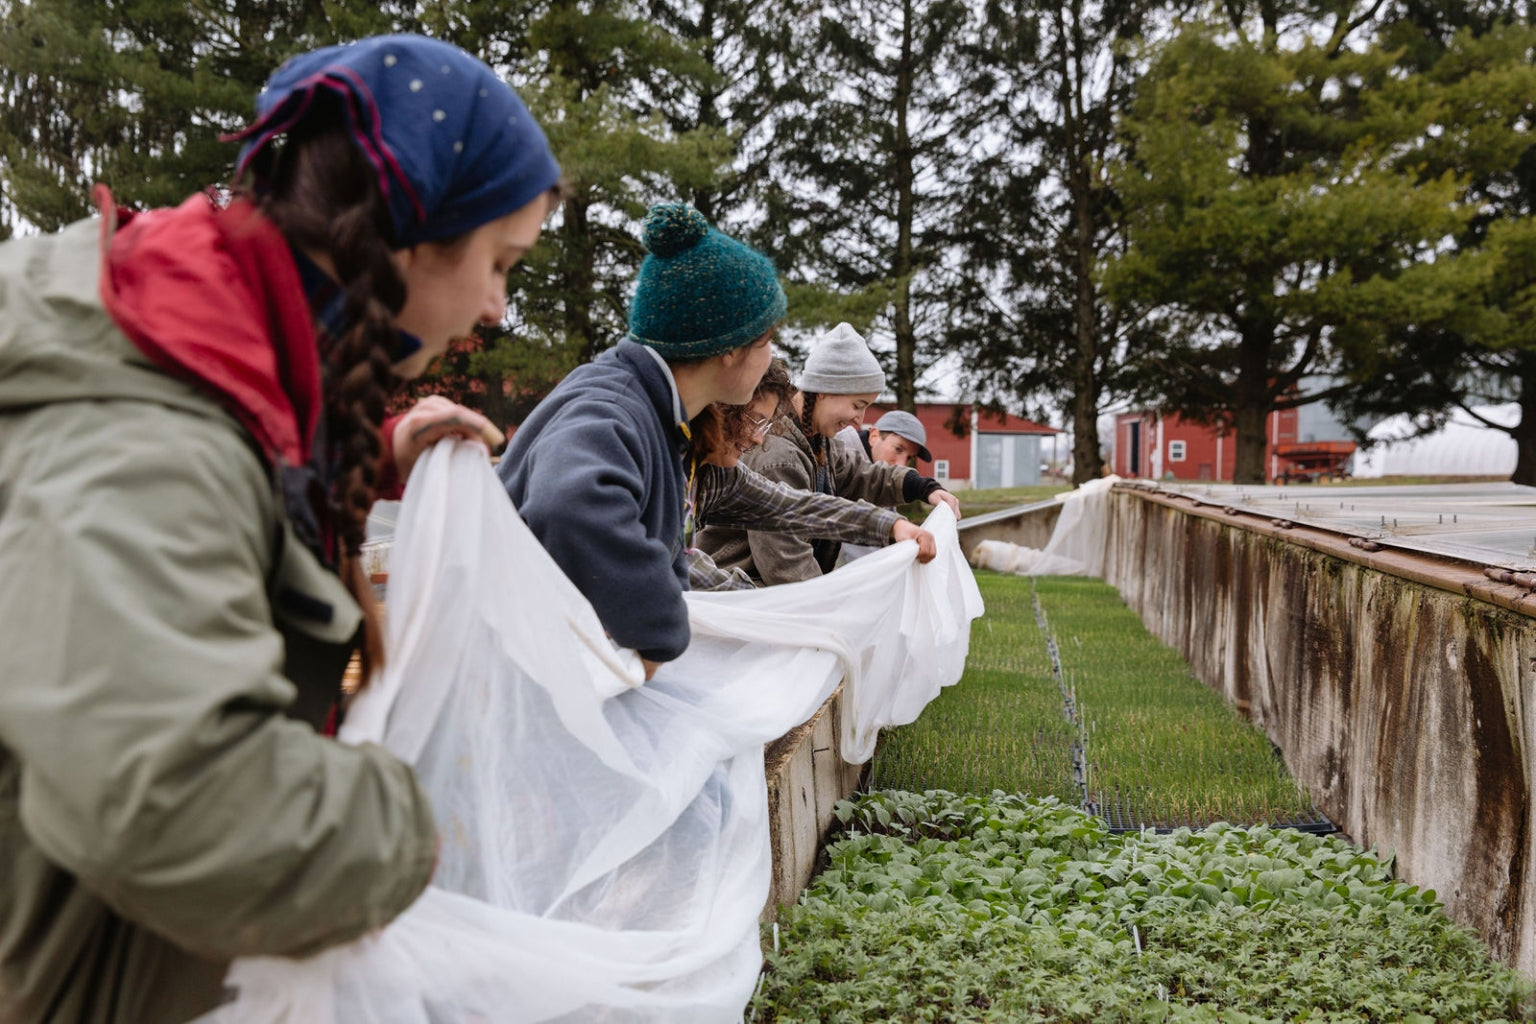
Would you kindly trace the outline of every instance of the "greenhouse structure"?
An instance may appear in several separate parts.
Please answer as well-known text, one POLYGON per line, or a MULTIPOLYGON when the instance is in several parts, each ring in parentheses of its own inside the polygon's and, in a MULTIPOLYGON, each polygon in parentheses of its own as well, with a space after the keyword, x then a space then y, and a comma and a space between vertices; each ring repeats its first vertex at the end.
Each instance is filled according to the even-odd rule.
POLYGON ((1505 428, 1517 425, 1521 415, 1519 404, 1511 403, 1468 410, 1457 409, 1442 429, 1418 436, 1410 417, 1402 415, 1385 420, 1370 429, 1369 436, 1376 444, 1354 456, 1351 475, 1364 479, 1404 476, 1509 476, 1516 468, 1517 444, 1507 432, 1486 425, 1492 423, 1505 428))

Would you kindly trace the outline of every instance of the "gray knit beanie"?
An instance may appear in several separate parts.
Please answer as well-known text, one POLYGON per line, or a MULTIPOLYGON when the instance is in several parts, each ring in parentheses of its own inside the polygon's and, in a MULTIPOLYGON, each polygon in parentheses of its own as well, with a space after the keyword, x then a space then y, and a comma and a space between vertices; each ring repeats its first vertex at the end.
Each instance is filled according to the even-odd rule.
POLYGON ((796 384, 801 391, 823 394, 851 395, 883 392, 885 385, 885 375, 878 361, 870 351, 862 336, 847 323, 841 323, 816 340, 796 384))

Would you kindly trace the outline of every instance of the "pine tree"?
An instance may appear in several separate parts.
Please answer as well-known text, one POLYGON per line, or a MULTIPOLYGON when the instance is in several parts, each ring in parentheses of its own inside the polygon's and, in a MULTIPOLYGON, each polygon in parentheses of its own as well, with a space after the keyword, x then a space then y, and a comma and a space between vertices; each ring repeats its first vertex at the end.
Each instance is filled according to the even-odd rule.
POLYGON ((7 104, 0 116, 0 215, 49 231, 89 213, 89 188, 96 180, 111 183, 120 202, 145 206, 175 203, 207 185, 228 182, 237 149, 217 137, 248 123, 259 86, 290 54, 376 32, 420 30, 456 43, 502 70, 544 126, 565 171, 568 188, 541 246, 512 276, 513 314, 503 329, 487 331, 483 350, 461 344, 416 391, 441 390, 485 408, 500 423, 514 422, 570 369, 623 337, 627 291, 641 256, 637 226, 648 204, 709 190, 730 160, 730 142, 723 128, 709 123, 678 131, 667 122, 664 99, 701 94, 713 86, 714 72, 696 47, 655 26, 638 2, 582 3, 577 0, 509 0, 431 5, 338 5, 322 0, 234 0, 215 6, 139 0, 105 6, 76 0, 0 1, 0 82, 7 104))
POLYGON ((761 246, 780 260, 791 281, 791 313, 802 325, 823 327, 844 318, 894 338, 893 390, 902 409, 914 407, 920 377, 937 354, 947 351, 954 279, 963 271, 953 254, 953 231, 965 216, 965 184, 983 109, 976 99, 990 90, 991 80, 977 74, 973 51, 978 28, 972 5, 956 0, 900 0, 894 6, 862 0, 834 0, 806 25, 803 47, 817 57, 800 68, 801 101, 782 104, 775 115, 773 183, 761 196, 767 220, 758 238, 761 246))
POLYGON ((1340 396, 1346 386, 1303 397, 1294 390, 1303 375, 1339 370, 1342 345, 1371 345, 1411 317, 1414 297, 1405 269, 1433 262, 1437 245, 1464 229, 1472 214, 1454 168, 1424 173, 1439 134, 1461 132, 1443 90, 1421 76, 1401 74, 1397 55, 1373 41, 1375 5, 1344 5, 1324 12, 1321 22, 1310 5, 1231 2, 1222 19, 1192 25, 1148 54, 1151 66, 1125 124, 1132 155, 1111 165, 1110 178, 1129 211, 1130 248, 1108 266, 1107 281, 1116 296, 1153 303, 1187 318, 1190 329, 1141 361, 1138 368, 1146 393, 1191 418, 1230 423, 1235 428, 1238 482, 1264 481, 1265 421, 1271 410, 1340 396), (1366 284, 1374 289, 1376 314, 1364 316, 1359 297, 1366 284))
POLYGON ((0 209, 39 230, 53 230, 89 213, 89 189, 97 181, 111 185, 119 202, 142 207, 175 204, 205 186, 228 183, 237 149, 218 137, 249 122, 260 85, 285 58, 311 47, 386 29, 395 23, 386 8, 374 5, 348 13, 320 0, 237 0, 214 6, 143 0, 105 5, 77 0, 0 1, 0 157, 0 209))
POLYGON ((709 75, 696 81, 694 89, 655 89, 654 98, 673 131, 682 134, 705 128, 721 132, 730 139, 732 159, 711 184, 691 189, 689 199, 710 221, 727 230, 739 230, 753 223, 752 208, 769 179, 779 109, 807 102, 808 92, 801 70, 813 56, 805 51, 807 40, 795 30, 813 10, 808 0, 763 4, 747 0, 647 0, 650 19, 694 49, 711 69, 709 75))
POLYGON ((422 382, 428 391, 460 377, 474 384, 454 396, 482 408, 501 426, 517 421, 570 370, 624 337, 628 295, 643 252, 638 226, 651 203, 686 199, 696 190, 710 188, 730 159, 730 139, 718 125, 674 128, 663 114, 659 97, 696 94, 712 85, 714 74, 697 49, 653 24, 636 2, 591 4, 570 0, 478 0, 434 8, 425 17, 425 29, 491 61, 514 84, 547 134, 564 173, 565 193, 540 243, 510 277, 513 316, 501 329, 481 329, 482 347, 446 361, 441 376, 422 382))
POLYGON ((1003 83, 989 124, 1001 142, 976 175, 975 220, 965 244, 971 271, 963 280, 965 329, 959 333, 968 383, 978 393, 1048 418, 1055 403, 1065 404, 1074 433, 1073 480, 1079 484, 1103 474, 1096 427, 1100 409, 1110 396, 1125 392, 1125 353, 1147 347, 1157 337, 1156 324, 1137 303, 1104 296, 1096 278, 1101 260, 1123 248, 1122 208, 1103 173, 1103 164, 1120 150, 1113 119, 1133 98, 1139 69, 1124 45, 1144 32, 1150 15, 1165 8, 1139 0, 1088 5, 1070 0, 1051 9, 1026 3, 990 5, 986 56, 1003 83))
MULTIPOLYGON (((1428 151, 1424 174, 1452 168, 1467 181, 1467 202, 1477 210, 1450 248, 1443 246, 1434 263, 1408 268, 1413 304, 1410 321, 1379 339, 1368 338, 1345 349, 1345 365, 1352 387, 1339 404, 1360 422, 1395 413, 1409 413, 1423 431, 1439 428, 1456 407, 1516 440, 1518 454, 1514 482, 1536 486, 1536 336, 1530 315, 1536 307, 1536 279, 1531 270, 1536 249, 1536 148, 1528 143, 1534 125, 1530 97, 1536 93, 1536 71, 1532 65, 1536 36, 1517 4, 1410 3, 1384 32, 1401 54, 1401 67, 1437 85, 1449 112, 1441 119, 1457 129, 1440 133, 1428 151), (1516 401, 1522 412, 1514 425, 1493 422, 1475 410, 1480 405, 1516 401)), ((1392 299, 1369 290, 1362 297, 1368 310, 1392 299)))

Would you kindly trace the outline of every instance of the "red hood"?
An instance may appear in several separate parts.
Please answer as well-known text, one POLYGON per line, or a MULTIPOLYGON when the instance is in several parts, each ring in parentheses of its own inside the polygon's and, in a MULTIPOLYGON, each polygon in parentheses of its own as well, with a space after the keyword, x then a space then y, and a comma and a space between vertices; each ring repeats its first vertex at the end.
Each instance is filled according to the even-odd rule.
POLYGON ((311 311, 289 247, 277 228, 244 199, 220 209, 207 195, 195 195, 178 207, 136 214, 116 208, 107 189, 98 185, 92 197, 103 216, 101 296, 108 312, 125 334, 162 370, 208 391, 249 430, 271 462, 308 463, 321 407, 320 370, 311 311))

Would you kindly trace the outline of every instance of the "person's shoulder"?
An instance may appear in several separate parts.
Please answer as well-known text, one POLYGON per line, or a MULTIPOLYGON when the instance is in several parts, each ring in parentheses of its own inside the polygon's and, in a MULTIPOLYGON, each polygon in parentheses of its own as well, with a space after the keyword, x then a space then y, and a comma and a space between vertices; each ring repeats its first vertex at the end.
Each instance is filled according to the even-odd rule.
POLYGON ((761 446, 743 455, 742 464, 760 473, 766 468, 787 465, 810 465, 812 461, 811 457, 789 438, 777 435, 770 435, 761 446))
POLYGON ((870 445, 870 428, 850 425, 841 429, 834 437, 834 448, 840 448, 858 462, 872 462, 870 445))
POLYGON ((794 438, 787 435, 775 434, 770 434, 765 440, 764 444, 757 450, 761 453, 780 456, 791 456, 809 461, 811 457, 794 438))
POLYGON ((266 525, 278 515, 277 483, 249 436, 232 420, 202 415, 153 402, 120 400, 96 402, 60 403, 24 420, 11 439, 18 449, 40 453, 39 465, 53 467, 50 495, 62 512, 69 506, 88 516, 108 509, 118 519, 161 519, 173 508, 181 529, 214 532, 234 528, 264 533, 266 525))
POLYGON ((614 360, 600 358, 578 366, 569 372, 550 393, 549 398, 570 400, 590 396, 641 394, 643 387, 638 375, 628 366, 614 360))
POLYGON ((576 368, 556 386, 529 418, 534 421, 581 420, 611 424, 621 430, 662 426, 643 384, 633 372, 623 365, 610 362, 591 362, 576 368))
POLYGON ((865 468, 874 465, 885 465, 881 463, 873 463, 870 459, 863 457, 862 447, 856 454, 853 448, 840 444, 835 443, 828 446, 828 461, 833 464, 834 469, 845 468, 855 471, 869 471, 865 468))

